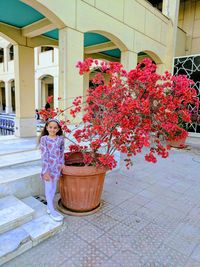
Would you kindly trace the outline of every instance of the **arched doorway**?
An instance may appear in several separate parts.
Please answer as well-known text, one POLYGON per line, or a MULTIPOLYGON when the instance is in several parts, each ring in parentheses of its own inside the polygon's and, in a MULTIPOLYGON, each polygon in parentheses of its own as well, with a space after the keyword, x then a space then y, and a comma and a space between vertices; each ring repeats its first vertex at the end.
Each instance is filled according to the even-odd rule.
POLYGON ((4 81, 0 81, 0 112, 5 113, 6 102, 5 95, 5 83, 4 81))
POLYGON ((138 53, 138 63, 140 63, 144 58, 148 58, 152 60, 152 62, 156 64, 157 66, 157 71, 158 73, 162 73, 163 71, 163 64, 159 56, 154 53, 154 52, 147 50, 143 51, 142 51, 138 53))
POLYGON ((16 106, 15 103, 15 81, 13 80, 10 81, 11 85, 11 100, 12 112, 15 113, 16 106))
MULTIPOLYGON (((47 101, 48 96, 54 96, 54 81, 53 76, 49 75, 46 75, 42 76, 39 80, 41 83, 41 107, 45 107, 45 105, 47 101)), ((53 102, 50 104, 52 108, 54 106, 53 102)))

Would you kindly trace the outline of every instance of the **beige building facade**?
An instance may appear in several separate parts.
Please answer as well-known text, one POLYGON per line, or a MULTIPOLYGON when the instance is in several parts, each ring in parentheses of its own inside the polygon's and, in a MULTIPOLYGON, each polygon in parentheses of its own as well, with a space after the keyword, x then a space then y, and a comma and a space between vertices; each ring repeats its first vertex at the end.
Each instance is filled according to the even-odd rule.
POLYGON ((2 22, 0 22, 0 36, 6 40, 0 42, 1 53, 0 72, 0 87, 6 89, 0 89, 0 98, 2 102, 0 106, 6 113, 15 112, 15 135, 20 137, 36 135, 34 112, 35 108, 40 108, 44 106, 47 95, 53 93, 55 98, 54 107, 58 106, 57 97, 62 97, 65 101, 64 105, 75 96, 84 94, 84 89, 89 82, 89 78, 80 76, 75 66, 78 61, 88 57, 122 62, 127 71, 135 67, 142 58, 149 57, 158 65, 158 72, 161 73, 165 70, 173 71, 173 58, 194 54, 200 54, 200 34, 199 30, 200 14, 200 1, 192 1, 167 0, 159 1, 131 0, 23 0, 12 0, 13 8, 21 14, 26 11, 30 13, 30 21, 18 17, 10 18, 6 12, 6 8, 12 1, 1 0, 0 5, 1 11, 5 10, 2 22))

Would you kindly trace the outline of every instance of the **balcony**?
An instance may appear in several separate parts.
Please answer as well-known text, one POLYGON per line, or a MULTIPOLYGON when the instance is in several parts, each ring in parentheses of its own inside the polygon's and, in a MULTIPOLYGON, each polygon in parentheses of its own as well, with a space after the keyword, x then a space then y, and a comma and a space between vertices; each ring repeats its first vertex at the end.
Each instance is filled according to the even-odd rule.
POLYGON ((38 54, 37 67, 48 67, 58 65, 58 49, 52 49, 54 50, 44 51, 46 52, 41 52, 38 54))

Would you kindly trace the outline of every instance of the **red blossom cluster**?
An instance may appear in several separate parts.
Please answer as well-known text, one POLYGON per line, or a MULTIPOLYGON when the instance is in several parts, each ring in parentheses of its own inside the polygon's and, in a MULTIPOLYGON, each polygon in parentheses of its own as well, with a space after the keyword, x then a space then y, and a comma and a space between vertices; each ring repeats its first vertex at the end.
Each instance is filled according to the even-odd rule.
MULTIPOLYGON (((166 158, 168 154, 169 147, 166 142, 175 139, 179 140, 188 133, 180 126, 180 122, 189 123, 191 115, 187 105, 194 105, 198 109, 199 102, 197 99, 196 91, 192 87, 192 81, 185 76, 173 76, 167 72, 163 75, 156 74, 156 66, 150 59, 145 59, 133 70, 126 72, 121 64, 117 62, 110 62, 87 59, 83 62, 78 62, 77 66, 81 75, 96 69, 98 71, 92 79, 93 86, 87 90, 86 103, 82 107, 82 97, 77 97, 73 102, 73 106, 69 113, 74 117, 83 109, 83 115, 82 119, 83 125, 73 132, 73 137, 79 145, 74 144, 69 147, 71 151, 82 152, 84 156, 84 163, 89 165, 102 166, 111 169, 116 166, 116 162, 114 158, 114 152, 117 151, 126 154, 126 167, 132 166, 132 158, 145 147, 150 151, 144 156, 147 161, 156 163, 156 155, 166 158), (99 152, 103 146, 104 154, 99 152), (82 142, 88 145, 81 146, 82 142)), ((69 133, 70 131, 65 122, 62 122, 62 127, 65 132, 69 133)))

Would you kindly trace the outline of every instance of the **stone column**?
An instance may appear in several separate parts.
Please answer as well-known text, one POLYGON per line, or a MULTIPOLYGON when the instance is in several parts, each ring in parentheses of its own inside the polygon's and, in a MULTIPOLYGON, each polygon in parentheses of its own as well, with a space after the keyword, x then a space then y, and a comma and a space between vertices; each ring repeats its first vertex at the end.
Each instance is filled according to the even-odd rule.
POLYGON ((58 100, 59 94, 58 96, 59 92, 59 81, 58 76, 54 76, 53 78, 54 88, 54 108, 55 108, 59 107, 59 103, 60 103, 58 100))
POLYGON ((2 89, 0 85, 0 112, 4 111, 3 110, 3 104, 2 93, 2 89))
POLYGON ((81 95, 83 95, 83 76, 79 75, 78 69, 75 66, 78 61, 83 61, 84 55, 84 35, 80 32, 67 27, 59 30, 59 91, 59 95, 63 100, 61 107, 65 109, 65 108, 69 106, 73 100, 74 97, 81 95))
POLYGON ((35 108, 37 109, 41 109, 42 105, 41 98, 41 80, 37 78, 36 80, 35 78, 35 108))
POLYGON ((44 107, 45 107, 46 101, 47 100, 46 97, 46 84, 43 79, 39 80, 41 81, 41 106, 44 107))
POLYGON ((7 72, 8 70, 8 52, 9 52, 7 47, 5 47, 4 50, 4 71, 7 72))
POLYGON ((173 58, 175 54, 176 42, 177 30, 178 22, 179 4, 180 0, 172 0, 174 1, 168 0, 163 0, 162 13, 170 19, 168 26, 167 39, 167 47, 166 51, 165 68, 168 69, 170 71, 172 71, 173 63, 173 58))
POLYGON ((16 107, 15 132, 15 136, 21 137, 25 137, 36 136, 35 108, 35 86, 34 81, 35 83, 34 75, 35 77, 34 66, 34 49, 30 47, 18 45, 14 45, 15 61, 14 59, 15 81, 15 85, 16 107))
POLYGON ((12 113, 12 108, 11 93, 11 83, 7 81, 5 83, 5 94, 6 106, 5 111, 7 114, 12 113))
POLYGON ((137 66, 138 60, 138 54, 132 51, 128 51, 128 50, 126 51, 122 51, 121 54, 121 62, 124 67, 125 70, 128 71, 129 71, 137 66))

